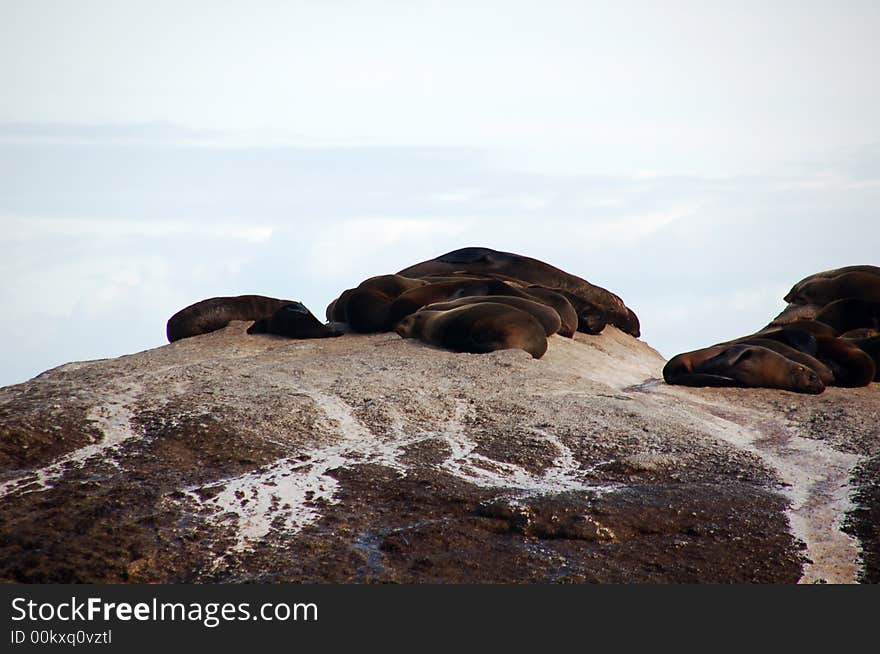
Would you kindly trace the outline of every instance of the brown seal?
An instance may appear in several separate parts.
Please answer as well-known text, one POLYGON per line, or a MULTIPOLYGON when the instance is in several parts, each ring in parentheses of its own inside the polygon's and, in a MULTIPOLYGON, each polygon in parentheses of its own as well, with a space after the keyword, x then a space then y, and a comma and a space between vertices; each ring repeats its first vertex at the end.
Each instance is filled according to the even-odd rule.
POLYGON ((667 383, 692 386, 729 386, 770 388, 816 394, 823 392, 825 387, 818 375, 809 368, 765 347, 746 344, 724 344, 677 355, 667 362, 662 372, 667 383))
POLYGON ((421 310, 406 317, 394 329, 402 338, 417 338, 429 344, 461 352, 484 353, 505 349, 520 348, 538 359, 547 351, 547 339, 542 326, 533 316, 519 309, 503 304, 488 302, 482 302, 444 311, 421 310))
MULTIPOLYGON (((523 291, 526 295, 521 297, 529 296, 555 309, 559 315, 562 325, 558 333, 562 336, 572 338, 579 327, 579 316, 573 305, 564 292, 557 289, 552 289, 537 285, 532 285, 509 276, 494 273, 481 275, 461 272, 441 276, 425 276, 419 278, 434 283, 456 281, 464 278, 477 280, 496 279, 504 282, 518 290, 523 291)), ((595 326, 596 322, 589 322, 586 324, 595 326)), ((585 322, 590 319, 585 317, 585 322)), ((604 322, 599 330, 604 326, 604 322)))
POLYGON ((549 288, 564 290, 577 296, 604 312, 607 322, 636 337, 641 333, 637 316, 626 306, 621 298, 607 290, 541 261, 513 253, 503 252, 481 247, 469 247, 453 251, 402 270, 398 274, 415 277, 430 275, 446 275, 459 271, 470 273, 506 275, 527 282, 549 288))
POLYGON ((195 336, 225 328, 232 320, 253 321, 271 317, 280 307, 296 302, 291 300, 279 299, 257 295, 241 295, 243 296, 209 298, 193 304, 175 313, 167 322, 166 333, 169 343, 185 338, 195 336))
POLYGON ((880 300, 880 275, 866 272, 847 272, 833 277, 820 277, 801 283, 785 297, 788 302, 799 305, 815 305, 824 306, 839 299, 854 298, 865 300, 880 300))
POLYGON ((535 317, 542 325, 547 336, 558 333, 561 327, 561 319, 555 309, 540 302, 519 297, 498 295, 499 296, 468 296, 445 302, 436 303, 425 306, 423 310, 445 311, 463 306, 487 302, 503 304, 525 311, 535 317))
POLYGON ((826 386, 856 387, 865 385, 871 381, 875 372, 870 362, 851 341, 839 338, 827 332, 827 326, 823 329, 822 324, 810 321, 800 321, 799 327, 787 326, 778 329, 766 330, 757 334, 737 339, 734 343, 756 344, 773 349, 793 360, 808 366, 819 374, 826 386), (783 347, 771 347, 770 342, 780 343, 783 347), (817 368, 813 361, 818 361, 823 368, 817 368), (831 371, 832 379, 828 378, 827 371, 831 371), (791 352, 792 348, 797 354, 791 352))
POLYGON ((817 345, 816 357, 830 368, 834 375, 834 385, 842 387, 859 387, 868 385, 874 380, 877 370, 874 360, 870 354, 858 346, 855 342, 840 338, 820 336, 816 337, 817 345))
POLYGON ((875 335, 867 337, 851 339, 850 342, 871 357, 875 365, 875 373, 873 381, 880 381, 880 336, 875 335))
POLYGON ((389 307, 390 324, 393 326, 405 317, 430 304, 449 301, 462 297, 503 295, 529 299, 533 298, 509 283, 493 278, 466 278, 432 283, 404 292, 389 307))
POLYGON ((737 341, 737 343, 760 346, 771 350, 793 361, 809 368, 815 372, 825 386, 835 385, 835 376, 831 368, 813 355, 818 353, 818 348, 813 338, 812 354, 787 344, 783 341, 766 338, 751 337, 737 341))
POLYGON ((525 293, 543 303, 555 309, 561 320, 561 326, 558 333, 562 336, 569 337, 573 337, 578 328, 578 314, 569 300, 562 294, 549 288, 531 285, 523 289, 525 293))
POLYGON ((282 306, 271 317, 258 320, 246 331, 250 334, 261 334, 266 333, 300 339, 307 339, 333 337, 341 335, 345 332, 334 325, 328 325, 321 323, 302 303, 296 302, 282 306))
POLYGON ((389 317, 389 309, 392 303, 400 294, 427 284, 425 280, 413 279, 398 275, 381 275, 367 279, 353 289, 347 289, 327 307, 327 317, 330 321, 347 323, 355 332, 366 333, 388 331, 393 325, 389 317))
POLYGON ((839 335, 854 329, 868 328, 873 329, 880 329, 880 301, 870 301, 853 298, 838 300, 827 305, 816 315, 815 320, 830 325, 839 335))
POLYGON ((854 265, 820 272, 807 276, 795 284, 784 298, 786 302, 792 302, 791 298, 796 296, 800 291, 802 286, 818 279, 838 277, 843 274, 855 272, 872 274, 875 275, 880 275, 880 267, 869 265, 854 265))

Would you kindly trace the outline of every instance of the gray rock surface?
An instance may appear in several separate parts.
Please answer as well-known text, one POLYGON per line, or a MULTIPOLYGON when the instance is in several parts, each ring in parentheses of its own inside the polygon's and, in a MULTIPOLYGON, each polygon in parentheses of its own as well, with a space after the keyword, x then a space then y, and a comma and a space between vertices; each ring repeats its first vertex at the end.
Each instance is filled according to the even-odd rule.
POLYGON ((668 386, 658 379, 665 360, 646 344, 611 327, 598 336, 554 337, 541 361, 517 350, 478 355, 451 353, 389 334, 302 341, 244 333, 248 323, 233 323, 224 330, 116 359, 66 364, 19 385, 0 389, 0 580, 46 582, 880 582, 880 429, 880 384, 860 389, 829 389, 819 397, 762 389, 698 389, 668 386))

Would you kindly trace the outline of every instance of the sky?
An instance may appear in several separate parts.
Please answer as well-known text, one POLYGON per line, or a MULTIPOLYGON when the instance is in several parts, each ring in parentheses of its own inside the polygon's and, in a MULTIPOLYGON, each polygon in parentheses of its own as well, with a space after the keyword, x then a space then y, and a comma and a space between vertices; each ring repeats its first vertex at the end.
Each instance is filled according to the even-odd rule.
POLYGON ((787 288, 808 273, 844 265, 880 262, 880 88, 875 79, 880 57, 880 4, 873 2, 342 2, 60 2, 0 0, 0 298, 7 317, 0 325, 0 385, 16 383, 68 361, 120 356, 164 344, 164 323, 176 310, 206 297, 254 293, 304 301, 318 317, 342 289, 459 247, 480 245, 534 256, 618 293, 641 318, 643 338, 667 357, 756 330, 780 311, 787 288))

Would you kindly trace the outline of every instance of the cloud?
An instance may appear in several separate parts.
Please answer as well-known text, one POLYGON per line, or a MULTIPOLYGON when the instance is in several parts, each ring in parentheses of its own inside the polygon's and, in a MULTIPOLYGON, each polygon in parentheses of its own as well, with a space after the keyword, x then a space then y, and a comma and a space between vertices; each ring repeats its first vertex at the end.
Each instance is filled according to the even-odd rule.
POLYGON ((254 225, 246 222, 236 223, 222 221, 208 224, 201 222, 162 219, 154 220, 133 220, 122 217, 98 219, 38 217, 30 216, 26 218, 6 215, 0 217, 3 230, 0 234, 0 242, 27 241, 43 238, 73 238, 100 237, 113 239, 191 237, 246 241, 255 243, 264 242, 271 238, 276 227, 269 225, 254 225))
MULTIPOLYGON (((308 266, 316 274, 340 278, 353 271, 386 259, 389 251, 403 247, 410 248, 421 244, 462 235, 468 227, 469 221, 460 218, 428 219, 384 217, 362 217, 342 221, 329 229, 323 229, 312 234, 313 242, 308 248, 308 266)), ((394 271, 384 267, 376 275, 394 271)))
POLYGON ((11 383, 68 360, 116 355, 163 343, 165 321, 175 310, 209 296, 255 293, 303 300, 317 315, 342 290, 372 275, 388 273, 461 246, 481 245, 535 256, 620 294, 641 318, 644 338, 667 357, 763 327, 782 307, 782 296, 796 280, 812 272, 854 263, 875 263, 880 230, 876 207, 880 206, 880 148, 865 148, 854 157, 840 156, 759 176, 580 174, 516 170, 479 151, 449 148, 225 148, 30 144, 0 147, 0 269, 6 281, 0 291, 7 318, 0 358, 6 362, 0 383, 11 383))

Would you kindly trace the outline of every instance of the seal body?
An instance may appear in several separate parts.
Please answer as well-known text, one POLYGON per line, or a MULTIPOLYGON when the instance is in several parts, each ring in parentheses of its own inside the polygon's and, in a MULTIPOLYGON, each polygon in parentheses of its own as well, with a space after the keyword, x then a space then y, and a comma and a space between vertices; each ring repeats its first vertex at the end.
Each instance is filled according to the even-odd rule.
POLYGON ((502 304, 516 308, 529 313, 539 321, 543 327, 547 336, 557 333, 561 327, 561 319, 555 309, 537 301, 513 296, 469 296, 446 302, 436 303, 427 305, 423 310, 430 310, 443 311, 469 305, 488 302, 502 304))
POLYGON ((457 272, 504 275, 533 284, 564 291, 574 294, 604 312, 607 322, 636 337, 641 333, 637 316, 626 306, 621 298, 607 290, 541 261, 520 255, 481 247, 469 247, 452 251, 430 260, 409 267, 397 273, 405 276, 446 275, 457 272))
POLYGON ((572 338, 578 328, 578 314, 569 300, 561 293, 545 287, 531 285, 523 289, 525 293, 534 298, 555 309, 560 318, 561 326, 558 333, 562 336, 572 338))
POLYGON ((875 373, 873 381, 880 381, 880 336, 875 335, 867 337, 852 339, 850 342, 871 357, 875 365, 875 373))
POLYGON ((460 352, 486 353, 498 350, 518 348, 527 352, 535 358, 540 358, 547 351, 547 340, 544 328, 532 315, 514 307, 499 303, 481 302, 444 311, 422 310, 409 315, 399 322, 395 330, 402 338, 417 338, 429 344, 460 352))
POLYGON ((786 297, 790 303, 801 305, 815 305, 824 306, 838 300, 849 298, 880 301, 880 274, 853 271, 844 273, 833 277, 819 277, 801 284, 796 290, 792 290, 786 297))
POLYGON ((787 358, 781 354, 762 346, 747 344, 724 344, 678 355, 664 365, 663 376, 667 383, 694 386, 728 386, 772 388, 804 393, 818 394, 824 391, 825 386, 818 375, 808 367, 787 358))
POLYGON ((814 355, 819 353, 814 339, 811 347, 807 348, 813 352, 811 353, 797 349, 779 340, 760 338, 748 338, 737 342, 742 344, 759 346, 773 351, 790 360, 805 366, 812 370, 819 378, 825 386, 835 385, 836 380, 833 370, 814 355))
POLYGON ((880 276, 880 267, 869 265, 854 265, 830 270, 824 271, 807 276, 795 284, 784 298, 786 302, 793 303, 795 298, 799 295, 804 285, 808 284, 818 279, 825 279, 837 277, 844 274, 854 272, 871 274, 876 276, 880 276))
POLYGON ((450 281, 434 282, 402 293, 390 306, 389 311, 391 325, 395 325, 405 317, 430 304, 454 300, 462 297, 503 295, 531 299, 530 296, 509 283, 493 278, 473 278, 467 277, 450 281))
POLYGON ((193 304, 175 313, 167 322, 166 334, 170 343, 184 338, 195 336, 225 328, 232 320, 253 321, 271 317, 282 306, 295 303, 295 301, 256 295, 244 295, 240 296, 210 298, 193 304))
POLYGON ((824 307, 817 314, 814 320, 830 325, 838 335, 856 329, 880 329, 880 301, 871 301, 854 298, 847 298, 832 302, 824 307))
POLYGON ((295 302, 280 307, 271 317, 258 320, 246 331, 250 334, 273 334, 298 339, 307 339, 333 337, 343 335, 343 331, 331 325, 326 325, 320 322, 302 303, 295 302))
POLYGON ((365 280, 355 288, 346 290, 328 306, 326 314, 329 321, 347 323, 354 332, 366 333, 389 331, 392 326, 389 310, 392 303, 402 293, 427 284, 428 282, 399 275, 380 275, 365 280))
POLYGON ((816 338, 817 342, 817 350, 816 357, 830 368, 834 375, 834 385, 844 387, 859 387, 868 385, 874 380, 876 373, 876 365, 870 354, 864 351, 854 342, 840 338, 820 336, 816 338))

